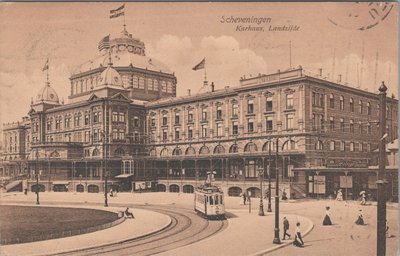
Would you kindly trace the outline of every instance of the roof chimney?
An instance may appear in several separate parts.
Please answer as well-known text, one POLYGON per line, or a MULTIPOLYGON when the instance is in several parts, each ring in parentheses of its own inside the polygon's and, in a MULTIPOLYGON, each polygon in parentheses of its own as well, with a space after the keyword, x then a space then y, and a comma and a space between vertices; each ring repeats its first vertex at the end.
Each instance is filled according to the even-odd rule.
POLYGON ((191 89, 188 89, 187 92, 188 92, 188 96, 191 96, 191 89))
POLYGON ((341 81, 342 75, 340 73, 338 76, 338 83, 342 82, 341 81))
POLYGON ((215 86, 213 81, 211 84, 211 92, 214 92, 215 90, 215 86))
POLYGON ((322 77, 322 68, 319 68, 319 76, 322 77))

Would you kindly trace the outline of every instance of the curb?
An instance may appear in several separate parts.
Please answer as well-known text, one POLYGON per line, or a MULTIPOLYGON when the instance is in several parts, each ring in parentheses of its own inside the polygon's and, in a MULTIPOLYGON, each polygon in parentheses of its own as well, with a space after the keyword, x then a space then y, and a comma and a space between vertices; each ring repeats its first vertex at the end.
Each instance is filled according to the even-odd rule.
POLYGON ((62 253, 71 253, 78 252, 82 250, 87 250, 94 249, 100 247, 114 245, 120 244, 142 238, 159 232, 164 230, 169 227, 172 223, 172 221, 170 217, 164 214, 161 215, 163 215, 168 219, 168 223, 161 227, 147 233, 131 238, 125 239, 121 239, 117 241, 107 242, 109 243, 104 243, 93 246, 85 247, 75 248, 72 250, 68 250, 62 251, 64 250, 57 251, 50 254, 37 254, 37 256, 49 256, 56 255, 62 253))
MULTIPOLYGON (((271 252, 287 246, 292 245, 292 240, 291 242, 285 243, 280 244, 262 251, 260 251, 250 255, 248 256, 261 256, 271 252)), ((305 231, 303 236, 301 237, 305 237, 313 230, 314 226, 314 223, 309 219, 302 216, 299 217, 301 217, 308 221, 310 225, 310 227, 305 231)), ((295 216, 297 215, 292 215, 295 216)))

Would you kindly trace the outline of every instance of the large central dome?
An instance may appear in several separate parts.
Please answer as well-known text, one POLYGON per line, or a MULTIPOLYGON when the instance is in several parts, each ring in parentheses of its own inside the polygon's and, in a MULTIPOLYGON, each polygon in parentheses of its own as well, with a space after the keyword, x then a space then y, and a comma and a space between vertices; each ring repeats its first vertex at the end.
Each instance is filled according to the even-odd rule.
POLYGON ((111 60, 114 67, 127 67, 132 66, 132 67, 171 74, 173 73, 166 65, 159 61, 152 58, 147 57, 145 54, 145 45, 140 39, 134 38, 124 29, 121 33, 119 37, 110 39, 108 48, 102 49, 100 51, 100 56, 98 56, 93 59, 88 61, 77 67, 73 74, 78 74, 84 72, 97 68, 100 66, 106 67, 109 61, 108 50, 111 54, 111 60))

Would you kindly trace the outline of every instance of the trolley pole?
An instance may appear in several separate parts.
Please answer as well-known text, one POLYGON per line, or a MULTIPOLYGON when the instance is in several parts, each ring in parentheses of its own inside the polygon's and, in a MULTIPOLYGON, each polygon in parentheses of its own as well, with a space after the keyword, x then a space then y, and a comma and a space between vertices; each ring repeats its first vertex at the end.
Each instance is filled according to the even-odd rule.
POLYGON ((281 242, 279 236, 279 173, 278 162, 279 138, 277 138, 276 141, 276 156, 275 167, 276 179, 275 198, 275 219, 274 238, 273 243, 276 244, 281 244, 281 242))
POLYGON ((260 198, 259 211, 258 215, 261 216, 265 216, 264 212, 263 201, 263 194, 262 185, 264 170, 263 168, 259 168, 260 187, 260 198))
POLYGON ((377 185, 378 187, 377 200, 377 256, 386 256, 386 191, 387 181, 385 176, 386 154, 386 128, 386 94, 387 88, 383 82, 379 89, 380 105, 380 109, 379 117, 380 115, 379 132, 380 136, 379 147, 379 167, 377 185))

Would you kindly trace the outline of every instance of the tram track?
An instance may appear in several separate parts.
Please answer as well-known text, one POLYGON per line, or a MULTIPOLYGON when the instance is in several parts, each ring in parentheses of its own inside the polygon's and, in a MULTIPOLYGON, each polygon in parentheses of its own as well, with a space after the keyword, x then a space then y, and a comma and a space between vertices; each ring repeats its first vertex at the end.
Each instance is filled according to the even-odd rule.
POLYGON ((142 208, 168 215, 171 219, 171 224, 162 230, 143 237, 134 238, 118 243, 84 249, 62 253, 57 253, 57 255, 62 255, 66 256, 71 255, 83 256, 96 255, 110 255, 114 256, 131 255, 152 255, 164 252, 195 243, 214 235, 227 227, 227 221, 210 221, 202 218, 192 211, 186 208, 178 208, 171 206, 156 206, 148 205, 146 206, 141 206, 142 208))

